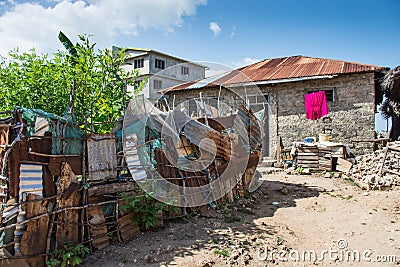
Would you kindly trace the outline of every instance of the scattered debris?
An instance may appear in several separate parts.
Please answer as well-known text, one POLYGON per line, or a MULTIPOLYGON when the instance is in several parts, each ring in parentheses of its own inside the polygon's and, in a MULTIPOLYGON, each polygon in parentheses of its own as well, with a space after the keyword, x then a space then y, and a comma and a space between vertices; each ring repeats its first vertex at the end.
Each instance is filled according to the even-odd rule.
POLYGON ((382 189, 389 188, 395 185, 400 185, 400 140, 387 144, 387 147, 381 150, 378 150, 373 153, 356 157, 356 164, 349 170, 348 174, 360 187, 368 189, 382 189))

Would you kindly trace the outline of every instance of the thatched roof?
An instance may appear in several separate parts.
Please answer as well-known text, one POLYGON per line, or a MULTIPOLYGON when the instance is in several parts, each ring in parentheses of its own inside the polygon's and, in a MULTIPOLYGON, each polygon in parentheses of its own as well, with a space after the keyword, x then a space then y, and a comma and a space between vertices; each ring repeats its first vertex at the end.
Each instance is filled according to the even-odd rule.
POLYGON ((400 66, 397 66, 397 67, 389 71, 384 77, 381 83, 382 89, 382 90, 385 94, 387 98, 393 102, 398 103, 400 103, 400 66))
POLYGON ((400 102, 395 103, 387 98, 383 101, 383 102, 381 106, 380 105, 380 110, 383 118, 386 120, 393 117, 398 116, 400 116, 400 102))

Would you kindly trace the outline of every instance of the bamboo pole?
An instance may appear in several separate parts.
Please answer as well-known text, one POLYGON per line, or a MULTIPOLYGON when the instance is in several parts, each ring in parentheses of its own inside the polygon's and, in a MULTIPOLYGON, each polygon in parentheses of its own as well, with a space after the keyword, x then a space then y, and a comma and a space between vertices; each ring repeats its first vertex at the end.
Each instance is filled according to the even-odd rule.
POLYGON ((25 220, 19 223, 16 223, 3 227, 0 228, 0 231, 5 231, 3 230, 9 229, 21 224, 25 224, 28 222, 33 221, 45 216, 49 216, 58 213, 68 210, 77 210, 87 208, 91 206, 95 206, 113 203, 116 203, 116 200, 109 200, 111 201, 106 201, 92 204, 88 204, 80 206, 78 206, 66 207, 61 209, 55 210, 51 212, 38 215, 25 220))

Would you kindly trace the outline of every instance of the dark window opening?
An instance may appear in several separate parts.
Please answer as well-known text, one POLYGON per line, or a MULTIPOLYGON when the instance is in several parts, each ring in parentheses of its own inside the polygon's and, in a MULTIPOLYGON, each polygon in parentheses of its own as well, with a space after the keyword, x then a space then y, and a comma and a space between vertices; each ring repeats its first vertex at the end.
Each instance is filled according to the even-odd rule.
POLYGON ((144 64, 144 59, 135 59, 134 62, 134 67, 135 69, 139 68, 143 68, 144 64))
POLYGON ((156 59, 155 60, 155 68, 164 69, 165 69, 165 62, 164 60, 156 59))
POLYGON ((334 102, 335 100, 334 93, 334 89, 317 89, 315 90, 308 90, 307 93, 308 94, 315 92, 321 91, 325 91, 326 98, 328 102, 334 102))
POLYGON ((134 89, 137 90, 140 86, 142 82, 142 80, 136 80, 134 83, 134 89))
POLYGON ((189 75, 189 69, 190 68, 183 66, 182 65, 181 70, 182 75, 189 75))
POLYGON ((162 81, 160 80, 154 80, 154 89, 156 90, 160 90, 162 87, 162 81))

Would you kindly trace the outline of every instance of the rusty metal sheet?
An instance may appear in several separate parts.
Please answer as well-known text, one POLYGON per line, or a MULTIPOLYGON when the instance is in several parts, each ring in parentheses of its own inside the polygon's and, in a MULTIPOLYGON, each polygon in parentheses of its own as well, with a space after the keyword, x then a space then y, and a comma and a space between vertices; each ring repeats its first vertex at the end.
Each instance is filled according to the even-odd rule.
POLYGON ((252 81, 263 81, 284 79, 306 77, 325 75, 345 74, 369 71, 375 71, 383 69, 383 67, 366 64, 319 58, 308 57, 299 55, 300 56, 295 56, 271 59, 267 59, 263 61, 252 64, 230 72, 217 79, 208 79, 208 78, 195 82, 195 84, 192 82, 179 85, 165 90, 166 91, 178 91, 190 89, 194 87, 199 88, 214 87, 222 85, 241 83, 246 83, 252 81))
POLYGON ((115 137, 113 134, 105 135, 101 135, 93 134, 88 138, 87 143, 87 147, 89 176, 89 180, 95 181, 96 180, 103 180, 107 178, 116 178, 117 174, 117 162, 115 141, 115 137))
POLYGON ((97 249, 102 249, 108 246, 109 244, 109 238, 107 234, 107 225, 104 223, 106 222, 104 216, 101 206, 93 206, 88 208, 88 213, 90 228, 90 233, 92 241, 91 242, 93 246, 97 249))
POLYGON ((239 127, 234 128, 243 139, 246 135, 249 140, 249 144, 251 148, 256 150, 261 148, 262 140, 262 133, 260 125, 258 119, 256 118, 251 110, 247 110, 244 106, 240 106, 237 116, 237 120, 235 121, 239 127))
POLYGON ((147 175, 140 161, 138 152, 137 148, 138 144, 137 138, 138 139, 136 134, 130 134, 132 135, 126 137, 126 143, 124 152, 125 160, 125 161, 132 176, 135 181, 146 179, 147 175))
MULTIPOLYGON (((78 243, 78 210, 65 210, 65 211, 58 213, 56 217, 58 222, 57 227, 56 236, 56 240, 57 248, 59 249, 63 248, 64 243, 71 241, 76 244, 78 243)), ((61 170, 61 176, 56 184, 57 190, 57 194, 62 195, 68 189, 71 184, 76 182, 76 177, 72 170, 71 166, 67 163, 63 163, 61 170)), ((57 198, 56 204, 57 208, 70 207, 78 207, 80 198, 79 192, 73 192, 67 200, 63 197, 57 198)))
POLYGON ((120 236, 123 241, 126 241, 132 238, 140 233, 140 229, 137 223, 133 221, 133 216, 135 216, 131 213, 118 219, 118 227, 120 236))
POLYGON ((51 175, 56 176, 60 176, 61 174, 61 166, 63 162, 67 162, 71 167, 74 174, 78 175, 82 175, 82 156, 65 156, 55 155, 50 157, 50 161, 48 167, 51 173, 51 175))
MULTIPOLYGON (((46 252, 47 238, 49 216, 44 216, 32 221, 26 223, 26 229, 22 237, 21 242, 21 254, 25 256, 31 256, 43 254, 46 252)), ((46 205, 39 201, 26 203, 26 219, 39 215, 47 213, 46 205)), ((27 258, 26 260, 30 267, 35 267, 44 266, 45 262, 45 256, 41 256, 39 257, 27 258)), ((31 194, 28 194, 27 199, 28 201, 37 199, 42 197, 31 194)))
MULTIPOLYGON (((29 139, 29 143, 30 151, 28 152, 34 152, 47 155, 51 155, 52 153, 52 141, 50 138, 32 137, 29 139)), ((29 158, 31 161, 48 163, 49 162, 49 158, 48 156, 44 156, 32 154, 29 154, 29 158)), ((47 137, 51 137, 51 133, 46 131, 45 136, 47 137)))
POLYGON ((7 145, 9 141, 8 138, 9 129, 11 126, 11 124, 0 124, 0 145, 7 145))

